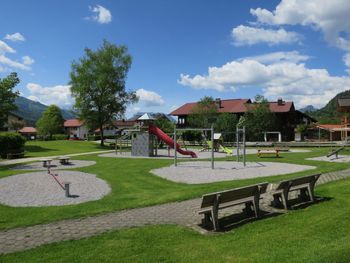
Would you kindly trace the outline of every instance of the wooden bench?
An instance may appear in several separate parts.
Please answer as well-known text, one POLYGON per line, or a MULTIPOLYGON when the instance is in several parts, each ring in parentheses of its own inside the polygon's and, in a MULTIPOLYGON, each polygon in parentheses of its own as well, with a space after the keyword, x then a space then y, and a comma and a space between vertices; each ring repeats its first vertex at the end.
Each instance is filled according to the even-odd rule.
POLYGON ((70 163, 70 157, 65 156, 61 156, 57 159, 59 160, 60 164, 65 165, 71 164, 70 163))
POLYGON ((41 162, 43 162, 43 167, 50 167, 51 166, 51 162, 54 160, 51 159, 41 159, 41 162))
POLYGON ((258 184, 224 191, 207 194, 202 196, 202 201, 200 209, 198 212, 200 214, 204 214, 203 225, 208 225, 210 222, 213 226, 214 231, 220 230, 218 219, 218 211, 222 209, 238 205, 245 204, 247 210, 251 210, 252 205, 256 219, 259 217, 259 203, 260 195, 266 192, 267 187, 268 183, 261 183, 263 184, 258 184))
POLYGON ((262 155, 276 155, 274 156, 279 157, 279 149, 260 149, 256 150, 258 151, 257 153, 258 157, 262 157, 262 155))
POLYGON ((321 174, 316 174, 314 175, 306 176, 282 181, 276 185, 275 185, 274 189, 270 189, 273 196, 273 202, 274 206, 281 205, 286 209, 290 208, 289 207, 289 201, 288 197, 290 192, 295 191, 300 191, 301 198, 305 201, 307 196, 310 202, 314 202, 314 188, 317 181, 321 174))
POLYGON ((25 153, 24 154, 24 150, 23 152, 17 152, 11 153, 7 153, 7 159, 19 158, 23 158, 25 153))

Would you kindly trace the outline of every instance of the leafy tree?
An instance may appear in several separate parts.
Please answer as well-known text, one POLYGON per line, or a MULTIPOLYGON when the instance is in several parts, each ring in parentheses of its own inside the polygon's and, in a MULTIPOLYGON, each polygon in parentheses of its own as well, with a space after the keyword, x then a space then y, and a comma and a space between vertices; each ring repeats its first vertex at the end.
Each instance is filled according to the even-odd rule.
POLYGON ((62 116, 60 108, 55 105, 50 105, 42 115, 42 117, 38 120, 36 124, 38 131, 39 135, 49 136, 50 140, 51 139, 53 134, 58 134, 63 132, 63 126, 64 120, 62 116))
POLYGON ((165 118, 160 118, 155 121, 155 125, 160 128, 160 129, 166 133, 173 133, 174 129, 174 123, 173 123, 169 120, 165 118))
POLYGON ((5 128, 4 127, 4 126, 7 121, 9 112, 17 109, 16 105, 15 104, 15 100, 19 94, 19 92, 17 91, 13 91, 13 89, 20 81, 18 77, 17 78, 17 73, 12 73, 6 77, 2 79, 0 79, 0 130, 5 128))
POLYGON ((218 114, 214 127, 215 132, 219 132, 223 133, 223 137, 225 141, 234 141, 235 136, 234 132, 235 132, 238 121, 237 117, 235 114, 227 113, 220 113, 222 114, 218 114))
POLYGON ((189 124, 191 127, 200 128, 210 128, 213 119, 216 119, 217 115, 217 110, 214 99, 210 96, 206 96, 201 99, 193 109, 187 120, 189 124))
POLYGON ((249 140, 263 140, 263 132, 274 129, 274 123, 275 115, 270 111, 268 102, 262 95, 257 95, 255 98, 255 103, 252 104, 248 110, 243 116, 244 118, 239 120, 240 126, 246 126, 246 133, 249 140))
POLYGON ((101 144, 103 146, 103 139, 104 127, 109 125, 114 118, 119 117, 124 114, 127 104, 138 101, 135 92, 127 92, 125 88, 125 81, 133 58, 128 54, 126 46, 116 46, 104 40, 102 47, 95 51, 85 48, 85 55, 78 60, 80 61, 74 61, 71 66, 70 81, 72 95, 75 97, 75 107, 79 112, 80 118, 84 120, 90 128, 100 128, 101 144))
POLYGON ((10 120, 8 124, 8 127, 12 130, 13 130, 17 131, 21 129, 25 126, 25 122, 22 120, 10 120))

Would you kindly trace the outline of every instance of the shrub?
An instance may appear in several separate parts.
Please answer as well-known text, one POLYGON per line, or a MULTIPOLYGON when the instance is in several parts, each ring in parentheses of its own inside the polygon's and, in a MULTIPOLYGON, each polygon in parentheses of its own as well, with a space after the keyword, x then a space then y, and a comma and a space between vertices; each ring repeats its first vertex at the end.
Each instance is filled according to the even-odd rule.
POLYGON ((69 137, 65 134, 54 134, 52 137, 53 140, 65 140, 69 137))
POLYGON ((22 151, 26 140, 24 137, 17 133, 3 132, 1 133, 0 134, 0 154, 2 158, 6 158, 7 154, 10 153, 18 152, 22 151))

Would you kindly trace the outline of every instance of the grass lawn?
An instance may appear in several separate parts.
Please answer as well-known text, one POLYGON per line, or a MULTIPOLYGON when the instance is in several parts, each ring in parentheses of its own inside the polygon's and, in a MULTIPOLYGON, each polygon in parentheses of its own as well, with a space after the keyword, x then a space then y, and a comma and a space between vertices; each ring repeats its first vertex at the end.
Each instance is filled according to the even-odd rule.
MULTIPOLYGON (((109 183, 112 189, 111 193, 102 199, 81 204, 68 206, 52 207, 24 208, 17 208, 0 205, 0 229, 4 229, 50 222, 56 220, 86 216, 137 207, 148 206, 173 201, 184 200, 199 197, 205 193, 266 181, 270 182, 274 182, 287 178, 319 172, 326 172, 350 168, 350 164, 344 163, 333 163, 314 161, 306 161, 304 158, 323 155, 327 153, 330 149, 318 148, 314 148, 312 153, 283 153, 281 158, 259 158, 254 154, 248 156, 248 161, 270 161, 285 162, 317 166, 317 169, 298 173, 276 176, 242 180, 230 181, 207 184, 193 185, 189 185, 171 182, 148 173, 151 169, 172 164, 172 160, 136 159, 127 158, 123 159, 99 157, 95 155, 81 156, 78 159, 90 160, 94 160, 98 163, 93 166, 77 169, 81 171, 95 174, 109 183)), ((19 171, 10 170, 4 166, 0 168, 0 178, 19 173, 19 171)))
POLYGON ((77 141, 61 140, 56 141, 27 141, 25 145, 25 157, 40 157, 49 156, 78 153, 91 152, 105 150, 110 150, 110 147, 102 147, 96 143, 85 141, 77 141))
POLYGON ((38 262, 39 257, 41 262, 260 262, 305 262, 312 263, 349 262, 350 256, 350 179, 325 184, 316 188, 316 194, 323 197, 329 197, 330 200, 318 203, 303 209, 292 211, 286 214, 257 221, 247 224, 226 233, 202 235, 193 230, 177 226, 154 226, 116 231, 77 241, 70 241, 47 245, 27 251, 6 255, 0 257, 0 262, 38 262))

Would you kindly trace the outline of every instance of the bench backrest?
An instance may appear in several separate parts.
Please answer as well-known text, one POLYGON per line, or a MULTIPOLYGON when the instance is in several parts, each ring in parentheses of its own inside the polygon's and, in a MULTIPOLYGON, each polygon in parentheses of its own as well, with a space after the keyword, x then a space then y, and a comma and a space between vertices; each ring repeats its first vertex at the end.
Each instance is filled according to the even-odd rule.
POLYGON ((291 187, 305 184, 314 183, 317 181, 320 176, 320 174, 315 174, 317 175, 313 175, 301 177, 290 180, 291 182, 291 187))
POLYGON ((217 197, 220 196, 219 199, 219 203, 225 203, 234 201, 254 196, 259 194, 260 188, 259 190, 259 185, 251 185, 253 186, 249 186, 227 190, 220 192, 213 193, 204 195, 202 197, 202 201, 201 208, 205 208, 208 207, 213 206, 217 197))

